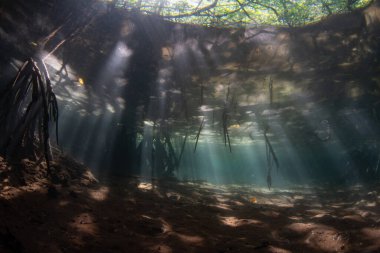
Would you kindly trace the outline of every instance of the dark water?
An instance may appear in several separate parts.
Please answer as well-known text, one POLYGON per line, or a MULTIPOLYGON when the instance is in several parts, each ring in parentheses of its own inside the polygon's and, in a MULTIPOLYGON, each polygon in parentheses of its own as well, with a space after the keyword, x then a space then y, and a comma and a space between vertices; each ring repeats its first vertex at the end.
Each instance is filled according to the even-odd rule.
MULTIPOLYGON (((115 173, 137 174, 147 178, 158 177, 175 177, 182 180, 204 180, 218 184, 251 184, 266 186, 270 175, 273 187, 294 184, 324 183, 341 185, 378 180, 380 156, 378 74, 378 32, 372 30, 367 33, 347 28, 343 34, 333 30, 326 32, 318 25, 311 30, 307 27, 298 29, 295 37, 288 29, 272 28, 261 31, 254 29, 216 29, 165 23, 154 17, 139 15, 126 16, 103 13, 79 37, 46 59, 54 90, 57 96, 60 110, 59 127, 60 148, 87 165, 100 177, 115 173), (273 149, 273 155, 266 152, 268 141, 273 149), (187 133, 188 137, 182 157, 182 144, 187 133), (232 152, 228 150, 227 136, 230 140, 232 152), (197 134, 200 139, 194 152, 197 134), (267 132, 268 140, 263 137, 267 132), (274 161, 278 161, 278 169, 274 161)), ((7 66, 1 76, 3 80, 8 80, 22 62, 27 46, 17 54, 7 55, 1 66, 7 66)), ((0 45, 10 47, 6 41, 0 45)), ((1 35, 11 39, 11 34, 1 35)), ((24 34, 16 34, 20 40, 24 34)), ((13 51, 19 50, 13 45, 13 51)))

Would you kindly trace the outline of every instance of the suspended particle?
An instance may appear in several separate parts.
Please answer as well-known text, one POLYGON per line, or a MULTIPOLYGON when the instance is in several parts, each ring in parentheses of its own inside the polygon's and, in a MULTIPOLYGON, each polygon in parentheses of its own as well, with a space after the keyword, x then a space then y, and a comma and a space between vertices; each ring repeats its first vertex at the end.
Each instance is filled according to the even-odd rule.
POLYGON ((81 86, 85 85, 84 84, 84 80, 81 78, 79 78, 78 81, 81 86))

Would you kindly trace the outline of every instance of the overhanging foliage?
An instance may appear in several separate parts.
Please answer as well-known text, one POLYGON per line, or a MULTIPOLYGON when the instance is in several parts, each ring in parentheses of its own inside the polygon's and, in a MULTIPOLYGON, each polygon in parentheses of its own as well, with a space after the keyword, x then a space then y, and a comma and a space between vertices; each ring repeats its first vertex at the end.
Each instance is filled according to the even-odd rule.
POLYGON ((144 13, 159 15, 171 21, 197 24, 213 26, 228 26, 251 25, 255 26, 264 25, 283 25, 291 27, 299 26, 318 21, 322 18, 333 14, 352 11, 357 8, 364 7, 373 1, 369 0, 302 0, 298 1, 290 0, 170 0, 166 1, 162 0, 134 0, 130 1, 122 0, 102 0, 107 3, 108 10, 118 8, 132 10, 138 10, 144 13))

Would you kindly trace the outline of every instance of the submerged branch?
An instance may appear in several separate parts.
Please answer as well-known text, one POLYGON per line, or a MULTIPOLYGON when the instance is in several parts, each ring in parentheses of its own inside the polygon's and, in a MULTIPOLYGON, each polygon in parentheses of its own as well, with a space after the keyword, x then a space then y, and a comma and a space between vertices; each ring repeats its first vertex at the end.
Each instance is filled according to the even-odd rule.
POLYGON ((230 139, 227 127, 226 129, 226 134, 228 142, 230 152, 232 153, 231 142, 230 144, 230 139))
POLYGON ((31 156, 35 158, 35 135, 39 136, 37 144, 45 156, 48 169, 50 169, 50 161, 52 157, 49 140, 49 122, 54 121, 56 124, 56 134, 58 134, 58 106, 57 101, 52 89, 48 72, 45 65, 42 60, 38 60, 28 59, 19 70, 13 82, 10 83, 0 98, 1 107, 0 112, 0 130, 4 136, 0 143, 0 150, 7 158, 14 158, 27 155, 31 156))
POLYGON ((196 141, 194 149, 193 153, 194 151, 195 153, 197 146, 197 145, 199 138, 201 130, 202 130, 205 118, 203 117, 201 124, 200 124, 198 132, 196 137, 196 141))
POLYGON ((187 131, 183 142, 181 148, 180 155, 178 159, 178 165, 177 170, 178 170, 180 163, 181 162, 185 147, 188 135, 187 131))
POLYGON ((269 140, 266 134, 266 130, 264 133, 264 137, 267 145, 268 145, 269 151, 272 156, 273 159, 276 165, 277 169, 279 168, 279 163, 277 157, 269 140))
POLYGON ((175 164, 174 168, 177 169, 179 165, 179 161, 176 155, 172 144, 170 140, 170 137, 168 133, 166 133, 165 135, 165 139, 167 146, 168 144, 169 150, 169 156, 171 156, 174 160, 174 164, 175 164))
POLYGON ((269 151, 272 156, 273 159, 276 165, 277 170, 280 167, 276 154, 273 149, 272 144, 270 143, 266 133, 265 131, 264 136, 266 144, 268 144, 269 151))

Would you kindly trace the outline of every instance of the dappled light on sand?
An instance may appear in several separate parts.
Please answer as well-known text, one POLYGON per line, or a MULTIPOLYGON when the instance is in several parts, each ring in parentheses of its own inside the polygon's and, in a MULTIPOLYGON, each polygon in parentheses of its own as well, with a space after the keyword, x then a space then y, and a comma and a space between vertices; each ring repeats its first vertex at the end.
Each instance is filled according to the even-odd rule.
POLYGON ((90 191, 89 193, 90 195, 93 199, 98 201, 102 201, 106 200, 109 193, 109 188, 104 186, 100 188, 95 191, 90 191))
POLYGON ((153 188, 152 184, 151 183, 147 183, 144 182, 140 183, 139 183, 138 187, 140 190, 145 191, 152 190, 153 188))
MULTIPOLYGON (((168 181, 153 179, 151 183, 145 183, 141 178, 135 177, 120 179, 114 179, 101 183, 94 182, 84 187, 85 181, 79 181, 75 178, 65 177, 66 187, 53 188, 41 178, 32 185, 17 187, 10 185, 0 198, 9 203, 0 210, 0 215, 6 219, 7 226, 13 224, 10 232, 16 238, 18 243, 39 251, 47 247, 53 252, 63 249, 78 252, 88 252, 96 249, 106 253, 109 248, 116 250, 131 249, 135 252, 208 252, 228 250, 234 252, 250 252, 261 249, 267 252, 296 252, 300 249, 306 249, 310 252, 354 252, 358 247, 372 253, 380 249, 379 233, 380 219, 380 197, 375 189, 376 185, 369 189, 359 186, 338 190, 334 189, 328 190, 304 186, 290 187, 286 189, 276 188, 271 191, 252 185, 216 185, 208 183, 168 181), (22 202, 24 207, 10 216, 7 210, 19 207, 22 202), (42 224, 36 232, 35 224, 42 224), (29 239, 25 234, 34 234, 29 239), (23 224, 22 229, 16 224, 23 224), (49 232, 51 237, 45 237, 49 232), (34 204, 38 199, 39 205, 34 204)), ((83 180, 87 180, 86 170, 81 172, 83 180)), ((29 168, 33 168, 33 163, 28 163, 29 168)))
POLYGON ((175 234, 182 242, 194 245, 195 246, 202 246, 203 244, 204 239, 202 237, 196 236, 187 235, 178 233, 175 233, 175 234))
POLYGON ((221 222, 222 220, 223 224, 233 227, 236 227, 244 225, 255 224, 261 224, 263 223, 257 220, 249 219, 239 219, 235 217, 221 217, 221 222))
POLYGON ((95 224, 96 223, 90 213, 82 213, 75 217, 72 221, 72 226, 79 231, 79 232, 84 233, 91 235, 96 234, 98 233, 97 228, 95 224))

